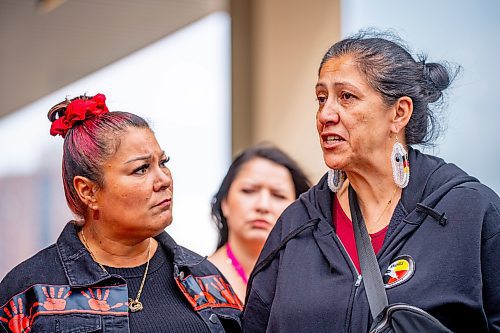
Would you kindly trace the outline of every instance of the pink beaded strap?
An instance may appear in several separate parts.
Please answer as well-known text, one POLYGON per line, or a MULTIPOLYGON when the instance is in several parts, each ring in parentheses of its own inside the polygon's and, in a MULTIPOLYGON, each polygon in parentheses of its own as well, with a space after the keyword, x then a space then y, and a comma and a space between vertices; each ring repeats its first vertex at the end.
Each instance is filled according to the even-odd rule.
POLYGON ((228 242, 226 245, 226 253, 232 265, 244 282, 246 284, 248 283, 248 279, 245 272, 243 268, 239 262, 234 255, 228 242))

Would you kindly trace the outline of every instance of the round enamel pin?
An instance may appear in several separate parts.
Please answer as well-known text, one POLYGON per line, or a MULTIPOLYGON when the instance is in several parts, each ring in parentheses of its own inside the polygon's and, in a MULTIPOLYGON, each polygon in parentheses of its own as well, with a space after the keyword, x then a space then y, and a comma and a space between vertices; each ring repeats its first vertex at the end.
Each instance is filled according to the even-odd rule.
POLYGON ((413 275, 415 271, 415 263, 412 257, 408 255, 402 255, 395 258, 389 266, 383 276, 384 288, 391 288, 401 284, 409 280, 413 275))

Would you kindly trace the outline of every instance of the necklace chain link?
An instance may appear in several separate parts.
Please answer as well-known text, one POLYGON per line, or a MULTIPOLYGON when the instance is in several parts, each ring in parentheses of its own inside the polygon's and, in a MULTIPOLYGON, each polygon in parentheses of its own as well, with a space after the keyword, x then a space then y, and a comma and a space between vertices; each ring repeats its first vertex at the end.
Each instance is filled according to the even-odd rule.
POLYGON ((397 188, 396 186, 392 194, 390 199, 389 200, 381 213, 375 222, 374 226, 375 225, 376 227, 387 209, 390 205, 391 204, 397 190, 397 188))
MULTIPOLYGON (((128 306, 131 312, 137 312, 143 310, 143 305, 140 301, 140 297, 142 293, 145 283, 149 267, 150 260, 151 242, 151 238, 149 238, 149 243, 148 247, 147 260, 145 271, 143 276, 141 282, 137 295, 135 299, 129 298, 128 302, 128 306)), ((81 233, 83 242, 85 246, 89 252, 92 258, 101 268, 106 274, 109 274, 103 265, 99 262, 97 260, 89 245, 88 244, 82 228, 81 233)))

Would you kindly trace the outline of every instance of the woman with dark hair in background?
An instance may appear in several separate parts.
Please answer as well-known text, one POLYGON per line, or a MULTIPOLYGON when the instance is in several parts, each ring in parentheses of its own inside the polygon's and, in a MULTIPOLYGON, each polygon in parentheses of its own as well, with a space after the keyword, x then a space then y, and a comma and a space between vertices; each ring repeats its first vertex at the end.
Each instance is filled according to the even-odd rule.
POLYGON ((283 210, 301 194, 309 189, 310 185, 309 181, 298 165, 283 151, 273 146, 266 144, 261 144, 246 149, 235 158, 223 180, 221 185, 212 202, 212 215, 219 231, 219 239, 216 252, 209 258, 225 276, 233 287, 240 300, 244 301, 248 276, 253 268, 259 254, 270 231, 283 210))
POLYGON ((62 169, 64 188, 68 205, 77 218, 67 224, 56 243, 15 267, 0 284, 0 329, 9 332, 206 332, 240 331, 239 317, 241 304, 227 282, 210 262, 177 244, 164 230, 172 221, 173 180, 167 164, 169 157, 160 147, 153 132, 145 120, 138 116, 127 112, 109 112, 102 93, 92 97, 82 96, 55 105, 47 114, 52 123, 50 134, 64 137, 62 169))
POLYGON ((330 169, 317 185, 296 201, 283 213, 270 235, 250 279, 243 319, 243 331, 251 332, 368 332, 377 314, 371 315, 368 301, 365 275, 361 276, 351 212, 358 205, 371 241, 382 289, 386 292, 389 305, 400 302, 421 308, 437 319, 447 328, 455 332, 500 332, 500 201, 498 195, 454 165, 416 150, 412 145, 430 143, 435 137, 436 117, 434 113, 456 72, 439 63, 427 62, 425 58, 415 59, 394 34, 365 31, 335 43, 327 52, 321 61, 316 89, 318 108, 316 115, 317 129, 325 163, 330 169))

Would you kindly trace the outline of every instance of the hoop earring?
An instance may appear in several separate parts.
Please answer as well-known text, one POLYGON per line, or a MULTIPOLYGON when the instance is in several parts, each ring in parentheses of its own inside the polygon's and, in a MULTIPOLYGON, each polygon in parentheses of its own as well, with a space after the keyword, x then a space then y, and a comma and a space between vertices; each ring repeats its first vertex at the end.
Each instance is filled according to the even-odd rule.
POLYGON ((410 169, 409 164, 408 155, 402 144, 398 140, 396 136, 396 141, 393 146, 391 154, 391 163, 393 174, 393 178, 396 185, 401 188, 404 188, 408 185, 410 176, 410 169))
POLYGON ((335 193, 339 191, 343 184, 346 178, 345 172, 341 170, 334 169, 330 169, 329 171, 328 169, 327 184, 331 191, 335 193))

